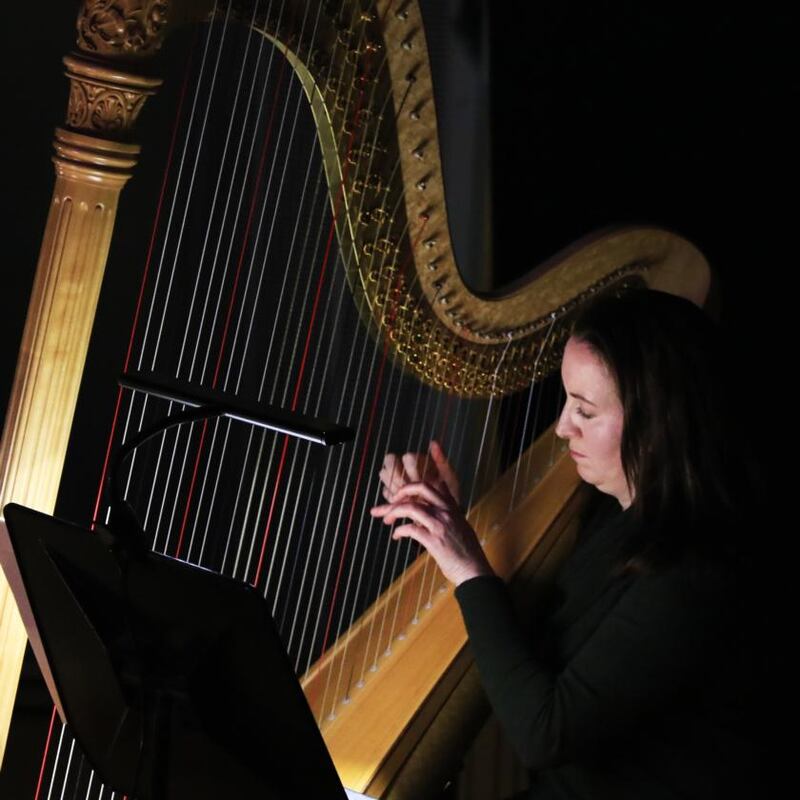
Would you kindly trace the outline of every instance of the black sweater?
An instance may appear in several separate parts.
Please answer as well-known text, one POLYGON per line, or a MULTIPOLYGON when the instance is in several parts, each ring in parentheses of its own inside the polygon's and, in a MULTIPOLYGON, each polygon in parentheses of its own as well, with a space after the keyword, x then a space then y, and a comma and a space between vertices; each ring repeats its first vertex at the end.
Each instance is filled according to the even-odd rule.
POLYGON ((582 798, 591 799, 722 798, 758 796, 750 793, 757 760, 752 738, 749 697, 755 688, 746 632, 740 628, 738 588, 729 571, 684 563, 653 574, 625 574, 614 567, 632 520, 614 504, 605 503, 581 537, 557 580, 558 606, 530 632, 518 620, 503 582, 495 577, 479 577, 463 583, 456 591, 486 693, 514 748, 532 772, 531 799, 582 798))

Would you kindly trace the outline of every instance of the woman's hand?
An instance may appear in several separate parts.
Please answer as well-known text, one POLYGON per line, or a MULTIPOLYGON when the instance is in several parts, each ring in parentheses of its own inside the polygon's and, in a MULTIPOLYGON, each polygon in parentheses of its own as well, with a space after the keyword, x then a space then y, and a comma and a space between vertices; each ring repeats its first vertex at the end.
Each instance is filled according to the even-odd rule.
POLYGON ((448 491, 442 491, 422 481, 405 485, 397 490, 391 503, 374 507, 370 512, 373 516, 382 518, 385 524, 391 524, 400 519, 409 520, 396 528, 392 535, 394 539, 409 537, 420 543, 432 556, 447 579, 457 585, 476 576, 494 574, 475 534, 455 500, 448 491))
POLYGON ((414 453, 407 453, 400 457, 392 453, 386 454, 379 476, 383 484, 383 496, 390 503, 394 502, 397 492, 403 487, 411 483, 426 482, 438 491, 448 493, 459 504, 460 492, 458 478, 437 441, 431 441, 428 454, 414 453))

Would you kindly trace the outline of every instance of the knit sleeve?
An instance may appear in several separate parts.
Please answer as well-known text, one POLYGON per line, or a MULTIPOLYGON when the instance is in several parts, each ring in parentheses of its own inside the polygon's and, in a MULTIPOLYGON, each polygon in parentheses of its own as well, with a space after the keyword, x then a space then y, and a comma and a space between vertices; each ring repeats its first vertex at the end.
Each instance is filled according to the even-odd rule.
POLYGON ((712 644, 722 616, 721 589, 712 583, 699 587, 677 571, 654 576, 638 576, 621 595, 593 632, 559 673, 550 672, 536 659, 531 642, 515 616, 506 587, 498 577, 479 577, 463 583, 456 591, 469 636, 470 644, 490 703, 523 762, 535 770, 573 760, 592 745, 631 731, 642 715, 667 707, 673 695, 698 680, 713 654, 712 644))

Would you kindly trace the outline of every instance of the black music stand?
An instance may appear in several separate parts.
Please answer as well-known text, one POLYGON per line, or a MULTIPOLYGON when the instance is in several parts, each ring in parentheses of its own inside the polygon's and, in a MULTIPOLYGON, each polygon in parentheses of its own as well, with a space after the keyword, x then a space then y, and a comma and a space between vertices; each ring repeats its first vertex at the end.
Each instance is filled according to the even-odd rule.
POLYGON ((109 530, 94 532, 14 504, 5 507, 8 534, 0 545, 0 556, 55 703, 93 767, 108 785, 138 800, 200 800, 247 796, 280 800, 345 798, 345 794, 262 597, 250 586, 155 553, 129 553, 109 530))
POLYGON ((222 393, 159 383, 143 376, 123 376, 121 385, 179 403, 183 408, 135 437, 116 452, 109 481, 112 529, 98 528, 95 532, 12 503, 4 508, 7 527, 0 525, 0 560, 23 618, 34 653, 57 708, 94 768, 107 784, 134 800, 216 800, 223 797, 257 797, 266 800, 344 800, 345 794, 263 598, 251 586, 149 551, 133 509, 124 499, 121 464, 138 445, 171 426, 220 415, 326 446, 352 439, 351 429, 277 408, 243 403, 222 393))

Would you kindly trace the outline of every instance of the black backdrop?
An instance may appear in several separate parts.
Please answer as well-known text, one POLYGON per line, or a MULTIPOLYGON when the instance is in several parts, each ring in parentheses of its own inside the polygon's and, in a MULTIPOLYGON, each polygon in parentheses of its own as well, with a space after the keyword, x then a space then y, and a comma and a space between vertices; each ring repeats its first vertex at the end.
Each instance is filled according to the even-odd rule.
MULTIPOLYGON (((773 517, 756 533, 776 559, 771 581, 781 585, 783 507, 776 480, 793 457, 789 440, 793 417, 790 297, 795 267, 790 231, 796 191, 788 109, 797 102, 796 79, 790 71, 790 14, 772 9, 768 15, 753 7, 657 5, 637 3, 589 4, 551 0, 533 3, 491 4, 486 0, 453 0, 425 5, 434 70, 443 76, 442 137, 458 141, 467 128, 476 148, 469 156, 475 186, 487 187, 478 199, 459 204, 454 233, 456 253, 472 264, 475 252, 493 252, 491 278, 487 280, 479 262, 471 274, 474 284, 502 286, 587 232, 615 223, 649 222, 672 228, 695 242, 709 259, 718 281, 721 318, 740 357, 742 425, 760 431, 762 464, 773 499, 773 517), (477 211, 488 214, 476 229, 494 231, 484 243, 465 220, 477 211)), ((32 7, 15 4, 4 10, 3 133, 2 250, 3 305, 0 356, 0 405, 7 401, 31 281, 52 187, 51 143, 53 127, 63 121, 68 89, 60 59, 72 46, 75 10, 69 2, 32 7)), ((29 659, 0 783, 2 797, 31 797, 50 709, 29 659)), ((98 324, 129 323, 133 309, 129 288, 138 281, 139 269, 133 262, 128 273, 107 276, 106 309, 98 324)), ((141 169, 123 195, 121 214, 152 190, 160 145, 145 132, 141 169)), ((136 253, 147 223, 116 237, 113 247, 116 254, 136 253)), ((97 394, 99 425, 110 408, 102 393, 97 394)), ((445 154, 445 168, 458 173, 459 155, 445 154)), ((159 127, 158 112, 150 110, 144 126, 159 127)))

